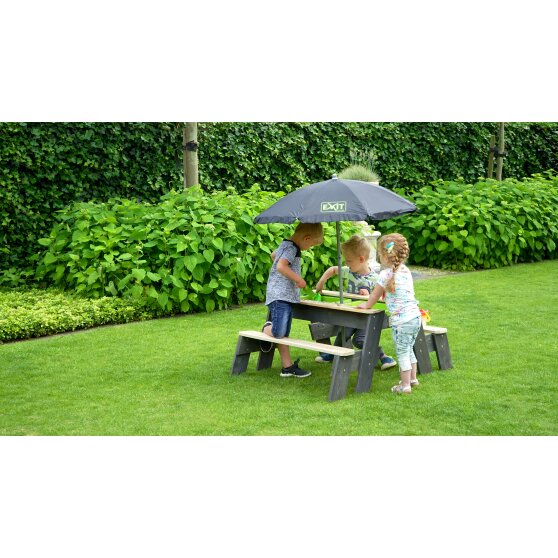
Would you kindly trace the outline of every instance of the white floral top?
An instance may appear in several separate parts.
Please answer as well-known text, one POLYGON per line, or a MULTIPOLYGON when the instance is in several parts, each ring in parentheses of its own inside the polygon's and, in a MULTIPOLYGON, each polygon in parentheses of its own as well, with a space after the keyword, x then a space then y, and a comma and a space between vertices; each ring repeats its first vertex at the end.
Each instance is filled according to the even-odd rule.
POLYGON ((380 272, 377 283, 381 285, 385 291, 385 300, 387 309, 390 314, 390 325, 400 325, 407 322, 416 317, 420 317, 418 302, 415 297, 413 279, 410 270, 403 264, 399 268, 395 275, 395 292, 391 293, 385 288, 393 273, 392 268, 384 269, 380 272))

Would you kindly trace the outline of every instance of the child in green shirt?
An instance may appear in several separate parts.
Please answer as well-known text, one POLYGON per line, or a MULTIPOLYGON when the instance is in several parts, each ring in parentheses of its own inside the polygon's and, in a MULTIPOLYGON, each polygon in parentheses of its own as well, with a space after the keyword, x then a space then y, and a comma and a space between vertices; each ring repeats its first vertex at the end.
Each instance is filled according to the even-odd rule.
MULTIPOLYGON (((368 262, 370 254, 370 244, 363 236, 354 235, 340 246, 346 266, 342 268, 343 277, 348 277, 347 293, 368 296, 373 289, 378 279, 378 275, 369 267, 368 262)), ((354 347, 362 348, 364 343, 365 330, 350 328, 344 328, 348 340, 351 336, 354 347)), ((321 292, 327 280, 338 274, 338 266, 332 266, 325 271, 315 287, 316 292, 321 292)), ((380 346, 380 354, 379 361, 383 370, 396 366, 396 362, 392 357, 385 354, 380 346)), ((329 362, 333 361, 333 355, 326 353, 322 353, 314 359, 318 362, 329 362)))

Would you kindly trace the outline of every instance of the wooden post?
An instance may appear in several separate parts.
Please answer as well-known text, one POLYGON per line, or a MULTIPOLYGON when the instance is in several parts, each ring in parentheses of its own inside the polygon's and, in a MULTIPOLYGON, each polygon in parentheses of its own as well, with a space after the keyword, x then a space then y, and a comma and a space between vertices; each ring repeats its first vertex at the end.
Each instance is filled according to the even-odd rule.
POLYGON ((502 181, 503 160, 504 154, 504 123, 500 121, 499 126, 499 133, 498 154, 497 163, 496 178, 498 181, 502 181))
POLYGON ((184 187, 187 188, 199 184, 198 171, 198 157, 197 150, 198 146, 197 137, 197 122, 187 122, 183 131, 184 153, 183 157, 184 177, 184 187))
POLYGON ((495 136, 491 134, 490 141, 490 147, 488 161, 488 166, 487 177, 491 179, 493 176, 494 151, 495 143, 495 136))

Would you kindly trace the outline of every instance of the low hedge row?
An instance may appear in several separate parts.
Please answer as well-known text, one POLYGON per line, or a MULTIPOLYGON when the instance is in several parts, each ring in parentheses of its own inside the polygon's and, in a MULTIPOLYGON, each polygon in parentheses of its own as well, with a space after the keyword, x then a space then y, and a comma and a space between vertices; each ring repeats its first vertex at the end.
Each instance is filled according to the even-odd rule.
POLYGON ((473 184, 451 181, 436 181, 431 188, 424 188, 412 197, 419 212, 381 223, 382 233, 397 231, 406 236, 411 248, 410 263, 445 269, 464 270, 501 267, 519 262, 531 262, 558 257, 558 177, 551 172, 534 175, 521 181, 510 179, 499 182, 492 180, 482 180, 473 184))
POLYGON ((154 314, 146 309, 143 304, 134 301, 111 297, 105 297, 94 300, 87 299, 74 294, 52 289, 9 290, 0 289, 0 342, 19 340, 88 328, 101 325, 124 323, 152 318, 154 314))
MULTIPOLYGON (((270 255, 282 239, 290 236, 294 227, 277 224, 254 225, 253 217, 274 203, 283 193, 264 192, 254 186, 247 194, 239 194, 233 191, 207 193, 198 188, 166 194, 157 205, 115 199, 103 204, 79 203, 63 211, 49 237, 39 241, 47 249, 40 255, 36 276, 46 284, 72 290, 87 297, 116 296, 142 301, 150 308, 158 308, 166 313, 210 311, 248 302, 264 300, 266 284, 271 261, 270 255)), ((335 225, 326 225, 324 245, 304 254, 303 273, 308 283, 317 282, 325 267, 336 263, 335 225)), ((345 224, 344 235, 351 235, 357 229, 351 224, 345 224)))

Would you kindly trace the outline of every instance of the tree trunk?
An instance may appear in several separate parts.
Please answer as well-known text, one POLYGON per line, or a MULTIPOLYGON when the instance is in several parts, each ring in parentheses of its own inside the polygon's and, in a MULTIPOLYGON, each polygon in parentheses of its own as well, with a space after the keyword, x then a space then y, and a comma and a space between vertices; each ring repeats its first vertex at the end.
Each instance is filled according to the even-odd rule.
POLYGON ((197 150, 198 146, 197 137, 197 122, 187 122, 183 130, 184 152, 183 158, 184 174, 184 187, 187 188, 199 184, 198 171, 198 155, 197 150))
POLYGON ((503 162, 504 154, 504 145, 505 147, 504 138, 504 123, 502 121, 499 125, 499 136, 498 153, 497 164, 496 179, 500 182, 502 179, 503 162))
POLYGON ((493 178, 493 172, 494 154, 495 140, 495 136, 491 135, 490 139, 488 164, 487 177, 489 179, 493 178))

